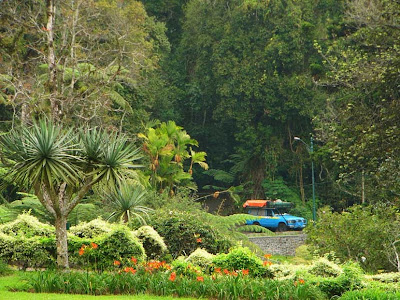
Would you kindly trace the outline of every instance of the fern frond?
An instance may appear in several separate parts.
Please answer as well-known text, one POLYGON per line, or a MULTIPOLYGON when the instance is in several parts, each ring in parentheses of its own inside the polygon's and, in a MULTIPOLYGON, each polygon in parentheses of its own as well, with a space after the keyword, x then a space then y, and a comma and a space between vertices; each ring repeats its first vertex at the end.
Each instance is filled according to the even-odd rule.
POLYGON ((265 233, 272 236, 275 235, 272 231, 268 230, 268 229, 258 225, 247 225, 245 226, 241 226, 236 229, 237 231, 242 232, 262 233, 265 233))

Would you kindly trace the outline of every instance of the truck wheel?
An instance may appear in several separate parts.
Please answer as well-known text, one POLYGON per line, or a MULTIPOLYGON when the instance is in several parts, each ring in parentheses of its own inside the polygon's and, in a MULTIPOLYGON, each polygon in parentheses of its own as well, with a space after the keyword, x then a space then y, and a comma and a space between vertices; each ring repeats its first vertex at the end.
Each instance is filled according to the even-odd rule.
POLYGON ((253 225, 258 225, 259 227, 260 223, 258 222, 253 222, 253 225))
POLYGON ((287 231, 287 225, 284 223, 280 223, 279 222, 278 227, 276 231, 278 232, 282 232, 287 231))

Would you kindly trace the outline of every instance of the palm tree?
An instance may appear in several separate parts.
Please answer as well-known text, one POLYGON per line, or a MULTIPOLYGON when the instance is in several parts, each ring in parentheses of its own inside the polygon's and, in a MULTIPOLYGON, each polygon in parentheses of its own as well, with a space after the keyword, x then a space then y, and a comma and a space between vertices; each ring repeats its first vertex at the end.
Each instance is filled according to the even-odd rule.
POLYGON ((132 163, 138 159, 138 150, 124 136, 95 129, 74 131, 73 129, 65 130, 61 127, 45 120, 41 120, 30 127, 20 128, 0 137, 1 155, 3 162, 10 168, 6 176, 18 186, 28 189, 32 189, 44 207, 51 213, 55 220, 57 251, 57 263, 60 268, 69 268, 68 257, 66 224, 68 215, 94 185, 102 181, 111 187, 119 186, 124 182, 129 169, 141 167, 132 163))
POLYGON ((173 188, 183 183, 189 186, 192 178, 192 172, 193 164, 197 164, 204 169, 208 169, 208 164, 205 162, 206 152, 196 152, 191 149, 189 154, 188 146, 198 146, 198 142, 190 137, 190 135, 173 121, 160 123, 156 128, 147 128, 147 135, 139 133, 139 137, 144 139, 143 147, 150 160, 151 178, 152 185, 161 191, 165 189, 169 189, 170 193, 173 194, 173 188), (184 163, 187 159, 191 159, 190 167, 187 173, 184 169, 184 163))
POLYGON ((147 216, 149 212, 153 211, 152 209, 141 205, 145 199, 146 195, 146 191, 141 188, 132 186, 131 185, 123 184, 122 186, 106 195, 106 199, 111 205, 114 210, 108 219, 121 219, 125 224, 129 223, 132 219, 132 217, 138 219, 141 224, 145 225, 146 223, 143 215, 147 216))

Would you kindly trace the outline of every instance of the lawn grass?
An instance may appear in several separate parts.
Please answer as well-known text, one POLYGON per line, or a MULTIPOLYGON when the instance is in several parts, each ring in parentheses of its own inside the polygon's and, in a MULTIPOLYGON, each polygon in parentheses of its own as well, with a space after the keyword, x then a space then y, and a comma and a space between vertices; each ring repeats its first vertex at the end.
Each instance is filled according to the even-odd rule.
MULTIPOLYGON (((178 299, 175 297, 164 297, 152 295, 118 295, 96 296, 84 295, 62 294, 37 293, 19 292, 14 292, 8 291, 8 287, 12 287, 16 288, 21 287, 25 284, 22 278, 17 272, 12 275, 8 276, 0 277, 0 300, 10 300, 14 299, 23 300, 112 300, 116 299, 117 300, 153 300, 151 299, 167 300, 178 299)), ((191 300, 196 298, 178 298, 184 300, 191 300)))

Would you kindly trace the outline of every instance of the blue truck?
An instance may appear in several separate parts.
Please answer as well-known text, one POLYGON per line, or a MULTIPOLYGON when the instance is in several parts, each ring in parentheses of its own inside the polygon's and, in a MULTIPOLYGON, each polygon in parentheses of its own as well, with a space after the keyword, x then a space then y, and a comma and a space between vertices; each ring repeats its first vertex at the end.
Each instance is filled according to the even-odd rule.
POLYGON ((248 214, 259 217, 258 219, 253 219, 245 221, 247 225, 257 225, 265 227, 273 231, 281 232, 289 230, 303 230, 307 224, 307 220, 301 217, 298 217, 282 212, 292 207, 292 203, 286 202, 279 200, 247 200, 243 206, 246 209, 248 214))

